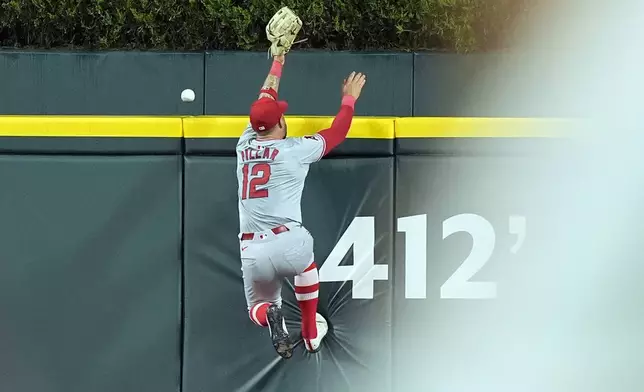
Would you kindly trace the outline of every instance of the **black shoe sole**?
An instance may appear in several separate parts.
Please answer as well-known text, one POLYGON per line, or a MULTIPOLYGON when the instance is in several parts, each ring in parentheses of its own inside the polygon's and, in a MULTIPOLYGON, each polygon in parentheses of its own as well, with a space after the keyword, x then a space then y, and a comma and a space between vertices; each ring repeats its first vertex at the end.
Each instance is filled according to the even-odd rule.
POLYGON ((287 332, 284 330, 283 325, 284 318, 280 309, 275 305, 271 305, 267 311, 267 320, 271 336, 272 343, 277 353, 283 358, 287 359, 292 357, 293 351, 293 344, 287 332))

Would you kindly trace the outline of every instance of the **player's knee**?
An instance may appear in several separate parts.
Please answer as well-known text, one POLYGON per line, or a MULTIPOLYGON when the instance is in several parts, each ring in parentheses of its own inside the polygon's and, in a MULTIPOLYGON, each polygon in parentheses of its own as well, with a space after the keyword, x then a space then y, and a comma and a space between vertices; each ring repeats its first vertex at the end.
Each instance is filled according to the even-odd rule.
POLYGON ((319 276, 317 267, 315 262, 311 262, 309 266, 301 273, 295 277, 295 285, 300 286, 308 286, 313 285, 319 283, 319 276))
POLYGON ((298 302, 314 300, 318 298, 319 292, 319 277, 317 267, 315 263, 311 263, 311 265, 307 268, 302 273, 295 277, 295 295, 298 302))

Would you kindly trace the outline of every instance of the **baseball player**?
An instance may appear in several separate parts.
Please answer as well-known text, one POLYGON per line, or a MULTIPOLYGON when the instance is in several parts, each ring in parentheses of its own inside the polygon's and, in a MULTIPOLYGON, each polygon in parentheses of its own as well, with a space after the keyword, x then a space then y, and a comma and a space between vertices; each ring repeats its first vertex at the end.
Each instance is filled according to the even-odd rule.
POLYGON ((343 95, 339 112, 328 129, 323 130, 312 136, 287 138, 287 125, 283 116, 287 109, 287 102, 278 100, 278 92, 285 56, 281 54, 273 56, 273 64, 257 99, 252 105, 250 111, 250 123, 241 136, 236 147, 240 229, 239 235, 244 287, 250 319, 257 325, 269 328, 272 343, 278 354, 284 358, 291 358, 294 343, 290 341, 281 307, 282 303, 281 290, 283 277, 294 277, 295 293, 302 316, 301 333, 307 352, 318 352, 328 329, 327 322, 317 311, 319 283, 317 266, 314 261, 313 238, 303 225, 300 204, 305 181, 310 164, 318 161, 344 140, 348 132, 353 118, 354 106, 366 81, 364 74, 352 72, 344 82, 342 89, 343 95))

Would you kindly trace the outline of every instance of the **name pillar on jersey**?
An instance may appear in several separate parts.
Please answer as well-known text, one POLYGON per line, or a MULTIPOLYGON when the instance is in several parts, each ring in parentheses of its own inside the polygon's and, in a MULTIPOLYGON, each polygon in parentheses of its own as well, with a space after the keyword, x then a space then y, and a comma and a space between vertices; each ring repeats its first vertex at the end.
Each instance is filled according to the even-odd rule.
POLYGON ((279 154, 279 150, 276 148, 266 146, 268 147, 252 148, 248 148, 243 150, 239 152, 239 156, 240 160, 246 162, 246 161, 267 160, 274 161, 278 154, 279 154))

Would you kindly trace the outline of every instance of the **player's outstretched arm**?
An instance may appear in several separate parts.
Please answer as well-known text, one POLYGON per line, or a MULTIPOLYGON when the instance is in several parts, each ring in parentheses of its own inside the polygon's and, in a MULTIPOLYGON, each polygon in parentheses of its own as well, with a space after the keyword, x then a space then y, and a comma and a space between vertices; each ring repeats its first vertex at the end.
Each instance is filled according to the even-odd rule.
POLYGON ((277 95, 279 88, 280 82, 283 66, 285 62, 285 55, 277 55, 273 57, 273 62, 271 68, 267 77, 265 80, 260 92, 259 98, 269 97, 267 98, 277 99, 277 95))
MULTIPOLYGON (((277 100, 277 94, 279 87, 282 69, 285 59, 285 55, 275 55, 271 68, 260 92, 258 99, 267 98, 277 100)), ((238 146, 242 144, 250 138, 255 137, 256 133, 252 128, 250 124, 248 125, 240 137, 237 143, 238 146)))
POLYGON ((319 134, 324 140, 325 144, 323 156, 328 154, 332 150, 344 141, 350 128, 354 112, 354 106, 361 93, 361 91, 366 82, 366 78, 365 74, 352 72, 344 82, 342 87, 343 97, 341 103, 341 107, 339 112, 334 119, 330 128, 320 131, 319 134))

